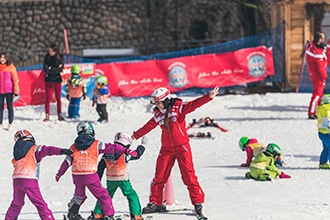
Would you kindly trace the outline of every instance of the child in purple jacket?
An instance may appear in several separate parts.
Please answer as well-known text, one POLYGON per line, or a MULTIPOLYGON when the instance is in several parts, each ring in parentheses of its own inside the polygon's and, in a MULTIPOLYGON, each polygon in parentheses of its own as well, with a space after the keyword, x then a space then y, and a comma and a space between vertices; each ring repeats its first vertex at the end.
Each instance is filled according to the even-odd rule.
POLYGON ((12 175, 13 181, 13 199, 10 206, 7 211, 5 218, 5 220, 12 220, 17 219, 24 204, 25 194, 37 209, 41 220, 54 220, 55 218, 45 202, 41 194, 38 183, 40 163, 42 159, 47 156, 58 155, 70 155, 72 152, 68 149, 63 149, 53 146, 37 145, 33 136, 28 130, 20 130, 15 133, 14 138, 15 143, 13 153, 14 158, 11 160, 14 166, 14 170, 12 175))
POLYGON ((129 154, 133 157, 137 157, 137 152, 126 148, 118 144, 105 143, 95 140, 95 134, 94 129, 91 123, 87 121, 82 121, 77 126, 77 132, 78 136, 69 149, 73 152, 71 156, 67 156, 61 165, 55 178, 58 182, 60 178, 67 170, 71 166, 73 182, 75 186, 74 196, 68 204, 69 211, 67 216, 69 220, 84 220, 78 213, 81 206, 87 198, 85 188, 87 187, 92 194, 96 197, 101 206, 103 211, 104 219, 109 220, 113 220, 114 210, 111 197, 109 195, 106 189, 102 187, 97 171, 98 163, 98 154, 112 154, 116 153, 121 154, 129 154))

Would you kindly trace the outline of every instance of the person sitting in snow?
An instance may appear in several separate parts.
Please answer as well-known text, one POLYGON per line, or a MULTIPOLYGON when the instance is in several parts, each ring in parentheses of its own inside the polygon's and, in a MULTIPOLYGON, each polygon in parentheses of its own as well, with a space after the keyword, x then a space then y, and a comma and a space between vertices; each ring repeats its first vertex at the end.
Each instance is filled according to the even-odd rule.
POLYGON ((272 179, 276 179, 276 177, 283 178, 290 178, 292 177, 288 175, 278 169, 274 164, 277 157, 278 158, 282 153, 280 148, 277 144, 271 143, 269 144, 268 144, 265 151, 260 153, 254 158, 250 164, 250 172, 245 173, 245 178, 249 179, 251 178, 256 180, 265 181, 271 181, 272 179))
MULTIPOLYGON (((239 146, 241 150, 246 152, 246 157, 247 155, 246 162, 241 164, 241 167, 249 167, 252 160, 257 154, 266 150, 266 146, 264 144, 257 142, 259 141, 255 138, 249 138, 244 136, 240 138, 239 142, 239 146)), ((277 166, 281 166, 285 165, 284 160, 283 162, 280 156, 278 156, 275 161, 275 165, 277 166)))
POLYGON ((319 168, 322 169, 330 169, 330 163, 329 165, 330 157, 330 152, 329 154, 330 146, 330 127, 329 129, 330 123, 330 94, 326 94, 322 97, 320 105, 316 108, 317 121, 318 133, 319 139, 321 140, 323 147, 319 160, 319 168))

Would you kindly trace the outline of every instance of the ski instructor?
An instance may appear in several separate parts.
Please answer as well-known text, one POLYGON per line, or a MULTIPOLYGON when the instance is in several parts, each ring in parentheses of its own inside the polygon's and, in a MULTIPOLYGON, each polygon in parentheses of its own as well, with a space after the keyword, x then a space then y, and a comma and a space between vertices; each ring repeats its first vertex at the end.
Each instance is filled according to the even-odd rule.
POLYGON ((316 108, 321 102, 321 98, 323 97, 326 81, 328 77, 327 72, 327 63, 326 48, 324 43, 325 37, 324 33, 320 32, 316 32, 314 35, 314 40, 310 44, 306 50, 306 55, 308 66, 308 70, 310 78, 312 82, 312 95, 309 106, 308 111, 308 119, 317 119, 316 112, 316 108))
POLYGON ((155 105, 154 111, 154 115, 147 123, 137 130, 133 132, 132 139, 138 139, 144 136, 159 125, 162 131, 161 142, 161 148, 157 159, 156 166, 155 175, 151 183, 150 191, 149 202, 145 208, 143 208, 143 213, 162 212, 166 210, 166 206, 163 203, 163 188, 169 177, 173 166, 177 159, 183 182, 184 182, 188 189, 191 201, 194 206, 196 214, 203 219, 207 219, 202 213, 202 203, 204 203, 204 193, 199 184, 194 168, 191 149, 187 132, 185 119, 186 115, 210 101, 218 94, 219 87, 217 86, 209 93, 192 101, 186 102, 178 98, 174 98, 170 96, 170 91, 166 88, 162 87, 155 90, 150 97, 150 103, 155 105))

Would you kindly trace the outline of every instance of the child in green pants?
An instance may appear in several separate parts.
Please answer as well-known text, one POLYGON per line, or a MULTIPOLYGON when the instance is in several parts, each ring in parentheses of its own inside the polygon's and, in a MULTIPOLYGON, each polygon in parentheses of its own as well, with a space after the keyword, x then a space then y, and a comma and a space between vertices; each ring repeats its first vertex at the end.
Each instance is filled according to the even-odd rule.
MULTIPOLYGON (((137 155, 136 157, 116 154, 117 153, 109 154, 105 154, 100 161, 98 165, 98 170, 97 172, 101 180, 104 171, 106 168, 107 186, 107 191, 112 199, 118 187, 120 188, 123 194, 127 199, 129 204, 129 208, 131 220, 142 220, 142 213, 139 198, 136 192, 133 188, 129 179, 129 173, 127 167, 128 161, 133 160, 139 159, 144 152, 145 149, 143 145, 147 142, 145 137, 143 137, 141 143, 136 149, 137 155)), ((131 147, 132 141, 130 135, 122 132, 118 132, 115 136, 114 143, 118 143, 127 148, 131 147)), ((97 203, 94 209, 94 215, 91 219, 103 219, 102 211, 101 207, 98 202, 97 203)))

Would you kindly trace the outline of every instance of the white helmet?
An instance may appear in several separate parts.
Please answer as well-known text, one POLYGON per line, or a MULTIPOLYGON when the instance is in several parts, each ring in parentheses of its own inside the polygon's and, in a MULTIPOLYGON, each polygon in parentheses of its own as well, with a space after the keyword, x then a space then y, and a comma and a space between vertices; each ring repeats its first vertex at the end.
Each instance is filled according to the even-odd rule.
POLYGON ((76 127, 77 133, 78 135, 83 134, 88 134, 94 136, 95 136, 95 133, 92 123, 88 121, 82 121, 78 123, 77 128, 76 127))
POLYGON ((323 105, 324 104, 330 104, 330 94, 324 94, 324 95, 321 100, 321 104, 323 105))
POLYGON ((151 95, 149 99, 151 104, 155 104, 159 101, 163 101, 168 98, 170 97, 170 92, 167 88, 163 87, 161 87, 155 90, 154 91, 151 95))
POLYGON ((130 145, 131 145, 133 141, 130 135, 127 134, 122 132, 117 132, 119 133, 116 133, 114 140, 115 143, 118 143, 126 147, 130 147, 130 145))

